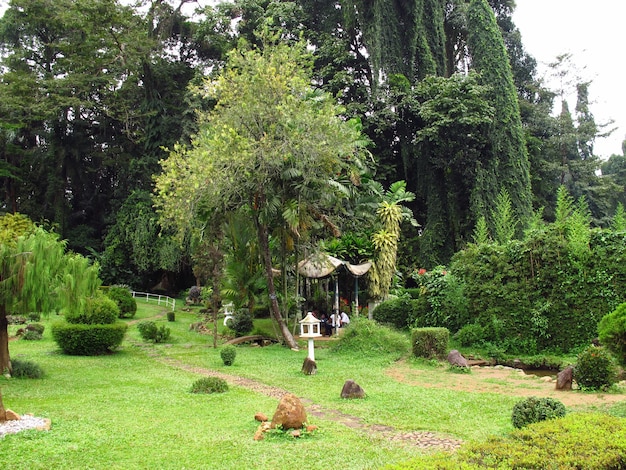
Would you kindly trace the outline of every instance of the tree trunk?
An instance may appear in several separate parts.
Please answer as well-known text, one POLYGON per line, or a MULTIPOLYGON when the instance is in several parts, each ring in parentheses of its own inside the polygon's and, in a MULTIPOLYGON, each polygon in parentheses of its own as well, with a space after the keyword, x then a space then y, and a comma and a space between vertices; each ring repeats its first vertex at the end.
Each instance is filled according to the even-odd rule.
POLYGON ((7 317, 6 310, 4 306, 0 306, 0 373, 8 372, 10 374, 12 370, 9 352, 8 318, 7 317))
POLYGON ((6 421, 6 411, 3 404, 1 390, 0 392, 0 422, 6 421))
POLYGON ((259 243, 264 262, 265 269, 268 286, 268 290, 270 301, 270 309, 274 318, 278 324, 285 343, 292 349, 299 349, 295 340, 281 314, 277 298, 273 275, 270 250, 269 245, 269 231, 267 226, 259 222, 257 213, 255 213, 255 224, 257 228, 259 243))

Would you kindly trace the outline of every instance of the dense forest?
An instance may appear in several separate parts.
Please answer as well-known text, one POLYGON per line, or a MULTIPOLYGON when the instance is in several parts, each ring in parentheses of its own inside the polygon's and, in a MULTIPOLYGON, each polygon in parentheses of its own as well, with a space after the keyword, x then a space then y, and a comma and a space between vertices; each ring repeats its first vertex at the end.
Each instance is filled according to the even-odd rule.
MULTIPOLYGON (((574 83, 576 104, 560 100, 569 90, 547 90, 537 76, 535 60, 524 51, 523 39, 512 20, 514 0, 303 0, 299 1, 243 0, 198 8, 195 1, 144 0, 132 5, 114 0, 11 0, 0 22, 0 178, 3 212, 18 212, 59 233, 72 250, 99 261, 104 283, 129 285, 136 289, 177 291, 208 280, 215 265, 210 244, 193 237, 182 237, 163 223, 154 205, 155 178, 162 171, 161 163, 176 146, 192 144, 199 127, 198 115, 212 111, 216 100, 201 91, 206 80, 220 76, 232 51, 242 47, 261 50, 270 43, 288 45, 307 44, 312 87, 335 98, 345 122, 358 122, 371 159, 368 172, 360 175, 383 199, 399 201, 411 211, 416 224, 403 221, 397 261, 399 271, 406 274, 448 263, 454 254, 471 242, 479 220, 493 233, 497 229, 494 211, 505 195, 511 203, 519 236, 540 210, 546 221, 554 221, 558 189, 563 185, 574 199, 585 198, 593 225, 607 227, 619 203, 626 203, 626 151, 603 162, 594 154, 593 141, 605 130, 592 117, 593 83, 574 83), (396 182, 405 181, 401 196, 383 188, 399 188, 396 182)), ((319 246, 352 262, 362 262, 372 255, 371 226, 366 216, 360 217, 355 201, 353 211, 337 212, 332 224, 320 207, 310 204, 306 237, 282 237, 270 232, 268 242, 276 258, 319 246)), ((223 292, 253 298, 263 283, 260 248, 252 242, 254 229, 243 209, 224 217, 222 234, 228 241, 223 292)), ((555 61, 555 73, 567 74, 567 59, 555 61)))

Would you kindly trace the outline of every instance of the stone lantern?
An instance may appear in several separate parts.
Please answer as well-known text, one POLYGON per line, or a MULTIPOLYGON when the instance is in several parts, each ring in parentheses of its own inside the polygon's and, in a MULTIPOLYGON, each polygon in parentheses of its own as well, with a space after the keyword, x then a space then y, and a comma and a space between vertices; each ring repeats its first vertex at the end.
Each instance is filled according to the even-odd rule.
POLYGON ((314 354, 314 338, 323 336, 320 332, 320 327, 321 321, 313 316, 312 312, 308 312, 305 318, 300 321, 300 338, 308 338, 308 358, 313 361, 315 361, 314 354))

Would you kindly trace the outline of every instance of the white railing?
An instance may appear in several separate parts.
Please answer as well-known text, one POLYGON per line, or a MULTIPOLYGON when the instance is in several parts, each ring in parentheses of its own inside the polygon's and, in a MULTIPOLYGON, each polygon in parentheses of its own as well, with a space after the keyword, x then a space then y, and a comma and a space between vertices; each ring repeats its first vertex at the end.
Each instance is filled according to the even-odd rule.
POLYGON ((173 312, 175 310, 175 306, 176 300, 168 296, 163 295, 132 291, 132 296, 136 298, 144 298, 148 304, 151 300, 158 303, 158 305, 165 304, 165 306, 171 306, 173 312))

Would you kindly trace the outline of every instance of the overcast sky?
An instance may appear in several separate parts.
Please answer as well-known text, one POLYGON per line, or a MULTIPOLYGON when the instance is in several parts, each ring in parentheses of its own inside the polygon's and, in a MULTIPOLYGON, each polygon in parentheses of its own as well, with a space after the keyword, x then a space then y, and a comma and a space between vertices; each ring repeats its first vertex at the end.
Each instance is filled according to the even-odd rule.
MULTIPOLYGON (((626 65, 624 61, 624 23, 626 19, 626 4, 621 0, 516 0, 517 8, 512 18, 522 34, 522 41, 528 53, 537 59, 540 71, 545 73, 547 64, 554 61, 559 54, 572 53, 572 60, 584 80, 593 80, 589 90, 591 105, 590 109, 597 123, 604 123, 612 119, 617 130, 608 138, 597 139, 593 152, 598 156, 607 158, 612 154, 622 154, 621 144, 626 136, 626 65)), ((572 113, 576 105, 575 96, 567 102, 572 113)))

